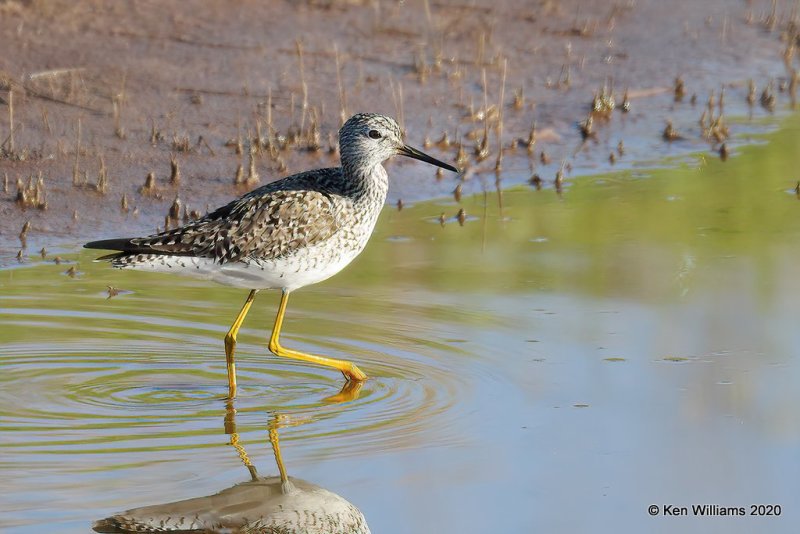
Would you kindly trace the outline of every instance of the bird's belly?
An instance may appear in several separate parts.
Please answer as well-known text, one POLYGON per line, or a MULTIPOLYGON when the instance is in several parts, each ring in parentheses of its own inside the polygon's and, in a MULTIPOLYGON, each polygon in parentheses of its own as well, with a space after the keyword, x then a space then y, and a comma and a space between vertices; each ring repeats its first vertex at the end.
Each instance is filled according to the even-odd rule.
POLYGON ((282 288, 290 291, 308 285, 314 284, 327 279, 344 269, 363 249, 366 244, 366 240, 360 243, 342 243, 337 240, 330 241, 302 249, 290 256, 275 260, 255 261, 250 263, 246 269, 255 270, 265 275, 269 285, 263 288, 282 288))
POLYGON ((222 284, 253 289, 285 289, 289 291, 320 282, 336 274, 349 264, 357 254, 344 254, 329 258, 309 257, 304 254, 297 254, 290 257, 277 260, 242 262, 236 262, 225 265, 213 279, 222 284))

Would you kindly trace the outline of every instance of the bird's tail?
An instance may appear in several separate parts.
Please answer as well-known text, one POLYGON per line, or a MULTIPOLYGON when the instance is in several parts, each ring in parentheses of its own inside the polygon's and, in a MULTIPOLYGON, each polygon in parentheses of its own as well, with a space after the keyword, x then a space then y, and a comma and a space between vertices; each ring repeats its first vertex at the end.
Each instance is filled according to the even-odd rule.
POLYGON ((105 250, 111 250, 118 251, 111 254, 104 255, 97 258, 93 261, 111 261, 134 253, 141 252, 133 242, 133 238, 116 238, 89 242, 83 245, 83 248, 105 250))

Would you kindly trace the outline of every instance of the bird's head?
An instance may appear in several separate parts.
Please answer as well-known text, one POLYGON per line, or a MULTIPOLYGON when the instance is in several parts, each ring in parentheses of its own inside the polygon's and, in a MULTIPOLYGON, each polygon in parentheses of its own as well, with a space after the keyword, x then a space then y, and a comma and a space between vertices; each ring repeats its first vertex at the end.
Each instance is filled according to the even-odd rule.
POLYGON ((459 172, 456 168, 405 144, 400 128, 396 121, 391 118, 382 115, 369 113, 361 113, 353 116, 345 122, 339 132, 339 141, 342 165, 353 168, 364 167, 371 169, 376 165, 395 155, 403 155, 441 167, 454 172, 459 172))

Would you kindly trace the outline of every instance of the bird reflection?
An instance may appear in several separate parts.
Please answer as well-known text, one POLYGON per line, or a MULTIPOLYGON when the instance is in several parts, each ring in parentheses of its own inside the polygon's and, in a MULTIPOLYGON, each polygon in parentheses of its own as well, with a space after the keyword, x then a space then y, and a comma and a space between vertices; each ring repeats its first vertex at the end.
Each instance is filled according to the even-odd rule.
MULTIPOLYGON (((235 419, 236 413, 233 402, 228 400, 225 420, 225 431, 230 437, 230 441, 250 475, 250 480, 223 490, 213 495, 132 509, 95 522, 93 527, 96 532, 113 533, 195 532, 199 533, 284 534, 369 534, 369 528, 363 515, 356 507, 340 496, 314 484, 288 476, 283 462, 278 434, 280 428, 299 424, 275 414, 268 423, 269 437, 279 472, 278 476, 261 477, 240 442, 235 419)), ((346 397, 351 393, 342 391, 346 397)))

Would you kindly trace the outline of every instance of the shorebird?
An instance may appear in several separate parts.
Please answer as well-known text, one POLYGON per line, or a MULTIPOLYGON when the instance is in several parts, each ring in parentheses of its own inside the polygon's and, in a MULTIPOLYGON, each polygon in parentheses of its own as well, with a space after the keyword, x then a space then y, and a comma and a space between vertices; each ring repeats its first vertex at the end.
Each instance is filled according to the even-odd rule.
POLYGON ((339 131, 341 167, 318 169, 293 175, 263 186, 184 226, 145 237, 100 240, 87 243, 83 247, 118 251, 97 260, 110 260, 112 267, 189 275, 250 290, 244 305, 224 338, 230 398, 236 396, 236 376, 234 354, 238 332, 259 289, 281 289, 281 298, 268 347, 274 355, 319 364, 340 370, 348 381, 363 381, 368 377, 352 362, 308 354, 283 347, 279 340, 289 295, 296 289, 325 280, 342 270, 365 248, 386 199, 389 176, 381 163, 394 155, 403 155, 458 173, 456 168, 405 144, 398 124, 390 117, 363 112, 348 119, 339 131))

